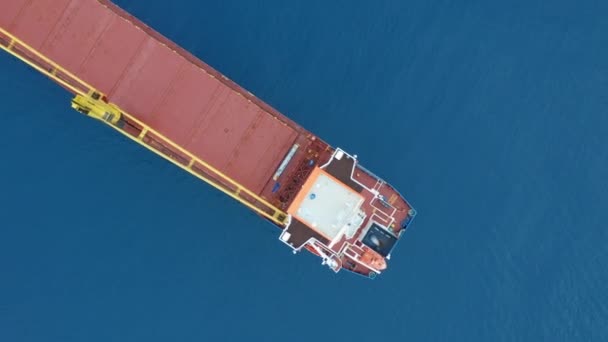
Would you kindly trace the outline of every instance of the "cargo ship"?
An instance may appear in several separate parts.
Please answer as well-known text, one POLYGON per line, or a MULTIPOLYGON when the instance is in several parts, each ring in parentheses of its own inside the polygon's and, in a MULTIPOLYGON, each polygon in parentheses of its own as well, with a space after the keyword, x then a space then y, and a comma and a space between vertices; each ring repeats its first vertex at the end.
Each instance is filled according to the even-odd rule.
POLYGON ((321 263, 336 273, 344 269, 372 279, 385 270, 393 249, 416 215, 416 211, 396 189, 360 164, 357 156, 328 144, 211 67, 108 0, 3 0, 0 13, 0 48, 49 78, 72 94, 71 106, 77 111, 104 124, 229 196, 279 228, 278 239, 295 253, 305 250, 321 258, 321 263))

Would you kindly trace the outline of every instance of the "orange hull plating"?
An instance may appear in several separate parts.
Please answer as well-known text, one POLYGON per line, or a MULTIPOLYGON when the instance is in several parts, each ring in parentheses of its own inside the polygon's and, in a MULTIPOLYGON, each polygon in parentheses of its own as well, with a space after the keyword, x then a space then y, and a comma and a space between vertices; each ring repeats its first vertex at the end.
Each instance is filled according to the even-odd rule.
MULTIPOLYGON (((107 0, 4 0, 0 12, 0 27, 106 95, 109 101, 195 156, 208 163, 249 190, 282 210, 287 210, 315 166, 326 165, 332 160, 336 150, 221 74, 107 0)), ((399 237, 413 216, 410 206, 394 189, 354 163, 352 173, 353 183, 365 200, 362 209, 366 215, 364 226, 376 216, 394 237, 399 237), (382 213, 379 200, 393 208, 382 213)), ((319 242, 330 254, 334 252, 341 267, 366 275, 384 265, 384 258, 361 243, 360 233, 356 238, 344 238, 331 244, 319 242)), ((305 248, 323 257, 326 253, 309 244, 314 241, 315 231, 298 231, 295 222, 291 228, 293 239, 283 239, 296 250, 305 248), (294 246, 295 237, 301 236, 309 243, 294 246)), ((184 154, 170 146, 163 146, 169 155, 179 158, 184 154)), ((128 121, 125 130, 137 130, 137 123, 128 121)))

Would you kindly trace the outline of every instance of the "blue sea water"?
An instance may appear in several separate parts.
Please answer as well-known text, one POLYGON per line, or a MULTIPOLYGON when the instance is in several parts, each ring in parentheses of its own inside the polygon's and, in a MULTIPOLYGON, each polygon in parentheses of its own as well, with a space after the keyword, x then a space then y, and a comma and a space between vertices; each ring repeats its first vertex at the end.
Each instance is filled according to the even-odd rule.
POLYGON ((2 134, 0 144, 0 341, 371 341, 608 341, 608 26, 606 1, 449 1, 445 0, 327 1, 232 0, 216 1, 148 1, 122 0, 116 2, 332 144, 358 155, 362 162, 402 191, 420 213, 394 253, 388 271, 373 281, 343 273, 334 275, 310 255, 294 255, 277 239, 278 231, 233 201, 97 123, 70 111, 68 93, 7 55, 0 53, 2 134))

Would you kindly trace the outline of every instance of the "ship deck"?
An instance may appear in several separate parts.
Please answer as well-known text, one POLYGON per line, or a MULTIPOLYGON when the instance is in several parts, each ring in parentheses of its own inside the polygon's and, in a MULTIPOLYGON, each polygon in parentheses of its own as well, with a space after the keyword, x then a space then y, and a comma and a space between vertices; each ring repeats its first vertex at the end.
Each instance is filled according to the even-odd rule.
MULTIPOLYGON (((106 95, 108 100, 196 157, 207 162, 244 187, 279 207, 285 208, 293 198, 293 191, 300 185, 293 177, 305 175, 307 163, 317 163, 328 145, 203 62, 107 0, 12 0, 4 4, 0 13, 0 26, 106 95), (288 161, 281 173, 277 172, 277 168, 284 161, 288 161)), ((175 156, 181 155, 178 151, 173 151, 175 156)))
MULTIPOLYGON (((414 214, 411 207, 397 191, 385 182, 359 165, 355 158, 346 154, 340 158, 330 157, 329 161, 321 167, 322 171, 330 175, 343 186, 360 195, 363 199, 360 209, 366 216, 356 231, 352 236, 335 234, 328 237, 321 225, 322 221, 316 219, 314 223, 304 221, 295 213, 291 223, 283 233, 281 240, 297 251, 305 247, 315 254, 315 249, 308 248, 309 243, 316 241, 327 247, 338 255, 345 255, 344 262, 351 263, 350 269, 358 273, 367 274, 369 267, 355 263, 365 254, 366 245, 372 244, 368 236, 373 234, 380 244, 375 250, 378 256, 385 257, 389 255, 398 238, 407 227, 409 220, 414 214), (370 230, 372 234, 367 234, 370 230)), ((298 202, 294 201, 293 206, 299 206, 298 202)), ((304 190, 300 196, 307 195, 304 190)))

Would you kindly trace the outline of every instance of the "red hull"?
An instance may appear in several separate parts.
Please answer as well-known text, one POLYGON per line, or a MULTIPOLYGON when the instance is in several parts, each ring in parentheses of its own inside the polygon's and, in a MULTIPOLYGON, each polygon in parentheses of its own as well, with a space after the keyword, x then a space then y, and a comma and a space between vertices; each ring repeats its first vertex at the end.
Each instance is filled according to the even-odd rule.
MULTIPOLYGON (((215 70, 107 0, 8 0, 3 2, 0 14, 0 26, 28 45, 107 96, 108 100, 196 157, 208 163, 244 187, 284 211, 291 205, 315 167, 329 163, 336 150, 215 70)), ((369 221, 375 215, 397 238, 413 216, 410 206, 393 188, 353 163, 352 178, 365 201, 362 207, 369 221), (382 207, 373 204, 380 197, 396 211, 375 214, 382 207)), ((345 243, 352 244, 352 251, 363 261, 366 247, 354 238, 345 238, 328 247, 329 253, 344 251, 345 243)), ((370 271, 361 264, 350 264, 347 268, 366 275, 370 271)), ((289 243, 295 250, 306 248, 317 254, 324 254, 309 244, 296 245, 289 243)), ((294 233, 314 238, 314 232, 298 231, 294 224, 290 229, 294 233)), ((166 144, 169 155, 181 158, 183 153, 166 144)), ((137 130, 137 123, 130 123, 133 130, 137 130)), ((342 176, 345 183, 349 182, 348 176, 342 176)))

